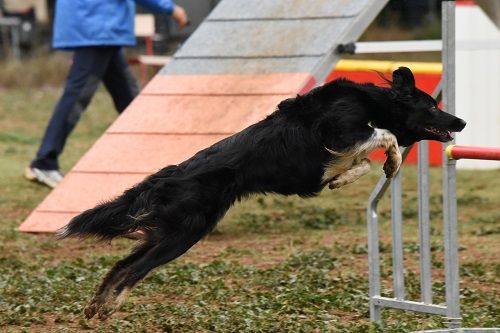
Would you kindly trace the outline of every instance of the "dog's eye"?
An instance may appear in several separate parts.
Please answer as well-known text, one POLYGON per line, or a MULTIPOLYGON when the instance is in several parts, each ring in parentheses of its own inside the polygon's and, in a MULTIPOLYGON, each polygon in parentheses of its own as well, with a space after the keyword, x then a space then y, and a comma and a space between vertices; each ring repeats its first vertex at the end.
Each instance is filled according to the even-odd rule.
POLYGON ((439 111, 438 110, 436 106, 434 106, 430 108, 430 111, 435 112, 439 111))

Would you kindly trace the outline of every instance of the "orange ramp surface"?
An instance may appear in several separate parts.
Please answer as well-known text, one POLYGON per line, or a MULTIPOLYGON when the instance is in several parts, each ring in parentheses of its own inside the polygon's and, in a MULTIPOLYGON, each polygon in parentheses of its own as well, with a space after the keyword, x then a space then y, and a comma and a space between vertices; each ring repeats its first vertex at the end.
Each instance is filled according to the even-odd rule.
POLYGON ((335 51, 338 44, 356 40, 388 0, 315 0, 313 7, 300 0, 276 0, 251 3, 247 0, 222 0, 173 57, 172 61, 160 71, 116 121, 69 172, 64 179, 27 218, 18 230, 26 232, 53 232, 64 225, 75 215, 103 201, 111 199, 166 165, 179 163, 204 148, 260 120, 273 111, 281 100, 309 90, 317 82, 322 82, 340 57, 335 51))
POLYGON ((26 232, 53 232, 66 224, 73 216, 103 201, 113 198, 148 175, 169 164, 176 164, 190 157, 198 151, 262 119, 268 114, 274 111, 277 104, 283 99, 296 94, 311 80, 310 74, 246 75, 172 76, 156 76, 148 85, 139 96, 80 160, 60 183, 31 214, 18 230, 26 232))

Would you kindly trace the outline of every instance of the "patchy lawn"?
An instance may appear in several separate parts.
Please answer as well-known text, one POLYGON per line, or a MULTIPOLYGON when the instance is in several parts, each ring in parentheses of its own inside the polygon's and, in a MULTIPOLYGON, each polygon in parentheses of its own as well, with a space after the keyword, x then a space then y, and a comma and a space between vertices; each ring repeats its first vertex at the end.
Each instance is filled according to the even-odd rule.
MULTIPOLYGON (((154 271, 132 293, 119 312, 106 322, 84 321, 82 308, 110 266, 133 247, 133 241, 121 239, 108 244, 72 240, 56 241, 52 235, 19 234, 16 229, 34 207, 49 193, 48 189, 24 180, 21 175, 36 151, 52 108, 60 93, 59 89, 48 88, 0 89, 0 256, 0 330, 10 332, 76 332, 92 329, 99 332, 369 332, 366 231, 365 209, 368 196, 382 172, 380 165, 374 165, 370 174, 340 191, 325 190, 318 198, 302 199, 295 197, 257 196, 236 206, 228 214, 213 233, 178 260, 154 271)), ((464 327, 500 327, 499 289, 500 273, 500 170, 488 171, 459 171, 458 192, 462 304, 464 327)), ((105 92, 100 90, 69 141, 62 159, 64 171, 68 170, 116 117, 111 101, 105 92)), ((409 296, 419 300, 418 261, 416 168, 411 166, 404 169, 404 197, 406 282, 409 296)), ((443 300, 441 182, 440 169, 431 169, 431 200, 433 275, 436 301, 443 300)), ((441 317, 384 310, 384 329, 372 328, 377 332, 400 332, 445 327, 441 317)), ((380 204, 383 293, 388 296, 391 278, 389 202, 386 197, 380 204)))

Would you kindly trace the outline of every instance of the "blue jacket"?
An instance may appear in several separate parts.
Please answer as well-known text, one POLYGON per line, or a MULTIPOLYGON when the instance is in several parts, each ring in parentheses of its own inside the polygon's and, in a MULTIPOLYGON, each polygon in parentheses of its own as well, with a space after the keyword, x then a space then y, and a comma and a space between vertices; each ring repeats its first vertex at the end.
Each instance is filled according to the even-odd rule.
POLYGON ((57 0, 56 4, 55 19, 53 33, 53 47, 58 48, 69 49, 77 47, 92 46, 131 46, 135 45, 134 23, 135 9, 135 2, 154 12, 172 14, 174 7, 174 3, 170 0, 61 0, 57 0))

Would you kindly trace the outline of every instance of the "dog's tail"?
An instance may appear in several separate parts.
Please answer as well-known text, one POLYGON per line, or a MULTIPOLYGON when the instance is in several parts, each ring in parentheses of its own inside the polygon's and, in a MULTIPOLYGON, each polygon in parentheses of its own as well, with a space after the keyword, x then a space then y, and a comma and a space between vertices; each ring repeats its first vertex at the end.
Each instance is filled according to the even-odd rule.
POLYGON ((96 238, 99 240, 110 240, 114 238, 128 234, 140 229, 146 232, 148 227, 145 220, 148 216, 147 212, 151 211, 152 200, 148 200, 150 195, 154 193, 153 189, 158 180, 168 178, 177 171, 177 166, 172 165, 164 168, 155 174, 149 176, 142 182, 127 190, 121 195, 113 200, 98 205, 93 208, 86 211, 75 217, 65 226, 57 231, 57 237, 61 239, 69 237, 96 238))
POLYGON ((116 237, 130 233, 136 230, 138 226, 137 219, 129 215, 129 209, 135 198, 126 192, 123 195, 111 201, 100 204, 93 208, 85 211, 72 219, 69 223, 58 231, 57 236, 59 239, 70 237, 79 237, 83 238, 90 237, 96 238, 100 240, 110 240, 116 237))

